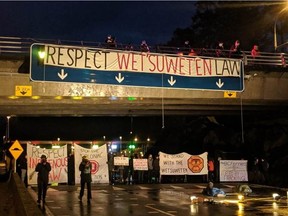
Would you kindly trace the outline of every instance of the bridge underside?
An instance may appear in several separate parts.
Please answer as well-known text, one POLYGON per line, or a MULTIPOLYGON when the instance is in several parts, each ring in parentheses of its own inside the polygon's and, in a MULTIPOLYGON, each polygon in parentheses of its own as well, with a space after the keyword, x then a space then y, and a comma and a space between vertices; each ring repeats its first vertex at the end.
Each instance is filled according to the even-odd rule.
POLYGON ((252 70, 245 73, 245 89, 243 93, 238 92, 233 95, 236 97, 226 97, 223 91, 191 90, 192 89, 170 89, 139 87, 128 87, 107 85, 72 83, 34 82, 30 81, 29 74, 18 73, 18 69, 24 61, 0 61, 0 115, 37 116, 125 116, 142 116, 171 115, 213 115, 240 114, 242 109, 243 112, 254 114, 270 111, 273 113, 285 112, 288 107, 288 74, 284 72, 267 72, 252 70), (30 95, 25 94, 17 96, 16 86, 28 86, 31 90, 30 95))
POLYGON ((257 115, 266 112, 277 113, 281 112, 285 113, 288 108, 288 103, 279 103, 279 101, 264 101, 246 100, 241 102, 240 98, 232 99, 170 99, 140 98, 130 101, 126 98, 118 98, 113 100, 107 97, 77 99, 63 98, 61 100, 49 97, 39 99, 23 98, 11 100, 1 96, 0 101, 0 115, 35 116, 149 116, 170 115, 230 115, 241 114, 242 111, 247 114, 257 115))

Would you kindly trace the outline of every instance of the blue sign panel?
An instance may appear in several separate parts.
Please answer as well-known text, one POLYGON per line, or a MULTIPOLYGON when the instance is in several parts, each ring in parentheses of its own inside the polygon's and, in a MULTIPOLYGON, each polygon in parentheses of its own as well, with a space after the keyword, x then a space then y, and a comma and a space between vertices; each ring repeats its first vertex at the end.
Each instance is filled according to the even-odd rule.
POLYGON ((128 86, 151 87, 159 87, 181 89, 193 89, 225 91, 243 91, 244 87, 243 64, 241 60, 235 59, 219 59, 203 57, 183 57, 151 53, 128 52, 115 50, 93 49, 78 47, 66 47, 56 45, 38 44, 31 45, 31 56, 30 77, 31 81, 51 82, 88 83, 128 86))

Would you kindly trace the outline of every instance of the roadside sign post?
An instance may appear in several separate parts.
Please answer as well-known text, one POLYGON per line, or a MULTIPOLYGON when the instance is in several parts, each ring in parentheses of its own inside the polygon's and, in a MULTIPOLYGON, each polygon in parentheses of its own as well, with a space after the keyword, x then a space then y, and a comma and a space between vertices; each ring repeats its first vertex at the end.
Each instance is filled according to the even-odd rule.
POLYGON ((151 53, 147 53, 132 51, 115 50, 102 48, 98 48, 80 47, 50 44, 33 44, 30 49, 30 80, 38 82, 86 83, 124 86, 143 87, 165 88, 174 89, 192 89, 216 91, 227 91, 240 92, 244 91, 244 68, 242 59, 221 58, 198 56, 179 56, 175 54, 151 53))
POLYGON ((21 145, 18 140, 16 140, 9 149, 10 154, 11 153, 15 160, 14 165, 14 173, 16 173, 16 161, 22 153, 24 151, 21 145))

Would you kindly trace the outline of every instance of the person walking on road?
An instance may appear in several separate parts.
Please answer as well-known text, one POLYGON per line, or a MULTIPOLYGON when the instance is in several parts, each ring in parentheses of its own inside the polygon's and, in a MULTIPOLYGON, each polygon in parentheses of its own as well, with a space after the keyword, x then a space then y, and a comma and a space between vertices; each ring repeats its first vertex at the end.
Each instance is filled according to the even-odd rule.
POLYGON ((49 179, 49 173, 51 170, 51 166, 49 162, 47 162, 47 158, 45 155, 41 155, 41 161, 36 165, 35 172, 38 172, 37 184, 38 186, 38 198, 37 203, 40 204, 42 198, 43 205, 45 202, 46 195, 49 179))
POLYGON ((27 188, 27 157, 26 153, 24 157, 20 158, 20 162, 19 164, 21 171, 21 179, 24 183, 27 188))
POLYGON ((79 171, 81 172, 80 176, 81 178, 80 182, 81 186, 80 194, 79 197, 78 197, 81 202, 83 197, 84 193, 85 184, 87 184, 87 201, 90 205, 90 199, 92 199, 91 188, 91 184, 92 180, 91 173, 92 166, 90 162, 85 155, 84 157, 83 155, 82 160, 82 161, 79 166, 79 171))

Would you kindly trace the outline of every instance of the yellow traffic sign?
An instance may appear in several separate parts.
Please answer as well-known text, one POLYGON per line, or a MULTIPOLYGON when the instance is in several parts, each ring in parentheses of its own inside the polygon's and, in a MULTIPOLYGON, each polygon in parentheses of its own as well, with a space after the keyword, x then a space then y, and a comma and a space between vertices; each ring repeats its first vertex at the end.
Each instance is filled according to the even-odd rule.
POLYGON ((224 93, 224 98, 236 98, 237 95, 236 92, 226 91, 224 93))
POLYGON ((17 139, 9 149, 10 152, 16 161, 18 158, 22 153, 24 151, 18 140, 17 139))
POLYGON ((16 85, 15 88, 15 96, 32 96, 32 86, 24 86, 16 85))

